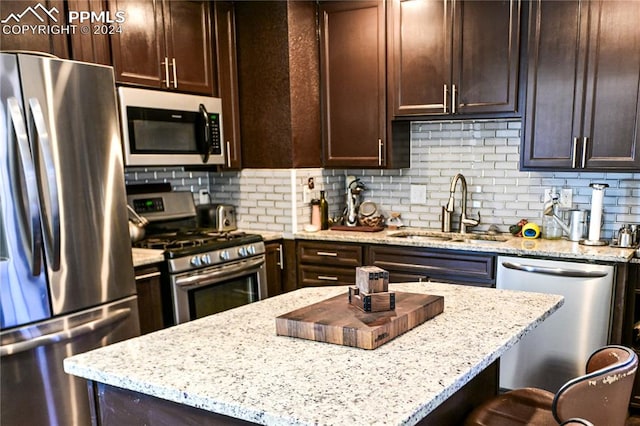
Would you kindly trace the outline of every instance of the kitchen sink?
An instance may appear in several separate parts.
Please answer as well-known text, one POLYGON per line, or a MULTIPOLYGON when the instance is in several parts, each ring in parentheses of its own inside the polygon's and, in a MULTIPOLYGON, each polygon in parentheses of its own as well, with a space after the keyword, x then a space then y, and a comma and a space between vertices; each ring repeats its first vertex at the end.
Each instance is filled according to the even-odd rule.
POLYGON ((474 233, 466 234, 432 231, 410 230, 406 230, 387 234, 389 237, 406 239, 410 240, 427 241, 438 241, 459 242, 473 244, 500 244, 509 241, 507 237, 499 235, 474 233))
POLYGON ((508 240, 503 237, 495 237, 495 236, 491 238, 482 237, 478 238, 477 237, 455 238, 450 239, 451 242, 462 242, 472 244, 501 244, 508 240))
POLYGON ((429 241, 448 241, 452 238, 450 233, 437 232, 429 231, 398 231, 400 232, 389 233, 388 237, 399 238, 414 240, 429 241))

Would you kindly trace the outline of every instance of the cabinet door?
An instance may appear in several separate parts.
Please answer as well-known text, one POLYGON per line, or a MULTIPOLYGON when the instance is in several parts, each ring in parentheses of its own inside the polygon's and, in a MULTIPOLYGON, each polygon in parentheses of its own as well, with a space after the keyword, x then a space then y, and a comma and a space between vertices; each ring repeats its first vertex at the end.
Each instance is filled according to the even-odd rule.
POLYGON ((321 89, 322 93, 323 139, 323 162, 326 167, 378 167, 385 166, 386 97, 385 92, 385 10, 382 1, 342 1, 321 3, 320 7, 321 89))
MULTIPOLYGON (((88 24, 91 30, 88 34, 78 30, 70 35, 71 45, 71 58, 75 60, 106 65, 112 65, 108 30, 125 30, 126 27, 118 23, 113 24, 97 25, 88 24)), ((78 11, 89 11, 98 15, 108 10, 106 1, 84 0, 67 0, 69 10, 78 11)))
POLYGON ((452 101, 451 112, 460 114, 477 113, 512 113, 517 111, 518 77, 520 44, 520 0, 479 1, 454 2, 454 18, 453 47, 454 45, 452 84, 452 101))
POLYGON ((589 1, 590 17, 590 24, 588 64, 589 74, 586 87, 585 122, 583 133, 583 148, 582 167, 591 170, 629 170, 638 171, 640 167, 640 26, 638 22, 640 15, 640 1, 589 1))
POLYGON ((205 1, 163 1, 164 30, 167 47, 167 55, 170 61, 170 88, 177 90, 210 96, 214 96, 214 77, 213 73, 211 25, 209 2, 205 1))
POLYGON ((269 243, 265 244, 266 267, 267 283, 267 297, 271 297, 283 293, 283 283, 282 274, 284 267, 284 260, 283 245, 279 242, 274 243, 269 243))
POLYGON ((440 0, 393 0, 390 4, 390 25, 389 29, 390 45, 390 80, 392 84, 389 95, 393 97, 393 114, 397 116, 433 114, 446 114, 450 108, 449 97, 451 74, 451 30, 451 3, 440 0))
POLYGON ((139 267, 135 269, 136 291, 138 296, 137 300, 138 304, 141 334, 145 334, 165 328, 164 317, 164 308, 162 290, 161 272, 159 266, 150 266, 139 267))
POLYGON ((218 94, 222 101, 223 130, 226 146, 227 160, 223 169, 241 169, 241 144, 239 104, 237 59, 236 52, 236 38, 235 17, 233 3, 228 1, 216 1, 214 5, 215 9, 215 39, 218 86, 218 94))
POLYGON ((568 169, 577 166, 582 122, 582 87, 584 83, 586 62, 585 55, 587 28, 587 12, 578 1, 550 1, 538 0, 528 3, 528 70, 526 89, 526 103, 524 117, 523 142, 521 152, 521 169, 568 169))
POLYGON ((171 77, 169 68, 170 62, 165 46, 163 25, 162 8, 159 2, 151 0, 109 0, 110 10, 113 15, 117 10, 125 11, 126 15, 125 28, 123 33, 111 35, 112 55, 116 81, 120 83, 128 83, 150 87, 161 88, 166 87, 171 77))
MULTIPOLYGON (((11 29, 13 25, 44 25, 48 27, 66 25, 64 1, 60 0, 51 0, 36 2, 28 0, 17 0, 13 1, 0 1, 0 19, 8 19, 7 23, 3 24, 3 28, 11 29), (29 9, 38 11, 43 15, 44 23, 36 17, 36 12, 25 14, 15 20, 9 19, 10 15, 19 16, 29 9), (33 9, 36 5, 40 6, 50 12, 47 16, 40 8, 33 9)), ((62 58, 69 58, 69 46, 66 34, 38 34, 26 29, 15 34, 0 32, 0 49, 5 50, 22 50, 49 53, 62 58)))

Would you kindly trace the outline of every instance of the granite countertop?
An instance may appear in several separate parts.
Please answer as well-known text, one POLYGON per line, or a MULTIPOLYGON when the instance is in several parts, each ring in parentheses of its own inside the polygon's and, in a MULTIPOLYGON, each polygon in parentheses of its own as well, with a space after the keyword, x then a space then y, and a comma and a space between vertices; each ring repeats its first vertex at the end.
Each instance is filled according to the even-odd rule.
POLYGON ((164 250, 153 249, 137 248, 133 247, 132 250, 133 263, 134 267, 137 267, 157 263, 164 261, 164 250))
MULTIPOLYGON (((476 240, 471 242, 465 241, 461 234, 451 233, 457 239, 463 241, 445 241, 399 238, 391 236, 399 232, 428 232, 439 233, 438 231, 421 228, 414 228, 404 227, 399 230, 385 230, 378 232, 363 232, 328 230, 310 233, 301 231, 292 235, 293 239, 344 242, 371 244, 448 249, 466 251, 487 252, 501 254, 535 257, 545 257, 576 260, 611 262, 628 262, 639 263, 640 259, 634 257, 635 249, 605 246, 599 247, 593 247, 566 240, 526 239, 519 237, 514 237, 509 234, 499 234, 498 238, 507 240, 503 242, 476 240)), ((162 250, 141 249, 133 248, 133 255, 134 267, 163 261, 162 250)), ((284 238, 284 234, 271 231, 241 229, 245 232, 261 234, 266 243, 284 238)))
POLYGON ((525 334, 562 305, 563 296, 434 283, 391 284, 391 290, 431 294, 444 296, 445 306, 443 313, 374 350, 366 350, 275 335, 275 317, 339 294, 346 294, 347 287, 325 287, 305 288, 65 359, 64 370, 73 375, 257 423, 272 425, 367 425, 379 424, 411 425, 416 423, 494 361, 525 334))
MULTIPOLYGON (((507 240, 499 242, 488 240, 482 240, 464 241, 464 236, 454 233, 450 234, 460 241, 447 241, 399 238, 391 235, 401 232, 421 232, 429 231, 421 228, 403 228, 399 230, 385 230, 378 232, 362 232, 329 230, 310 233, 306 232, 298 232, 293 236, 297 240, 310 240, 380 244, 400 246, 422 247, 484 252, 533 257, 548 257, 578 260, 613 262, 629 262, 634 256, 634 249, 605 246, 598 247, 582 245, 568 240, 527 239, 506 234, 499 234, 498 238, 507 240)), ((437 234, 439 231, 430 231, 437 234)))

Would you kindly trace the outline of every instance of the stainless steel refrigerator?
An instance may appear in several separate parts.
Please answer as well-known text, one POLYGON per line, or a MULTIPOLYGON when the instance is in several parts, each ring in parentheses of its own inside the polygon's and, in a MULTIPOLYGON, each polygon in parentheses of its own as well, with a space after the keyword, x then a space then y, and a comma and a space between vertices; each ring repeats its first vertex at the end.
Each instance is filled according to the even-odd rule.
POLYGON ((0 420, 1 425, 90 425, 89 396, 85 382, 63 372, 63 358, 138 335, 139 323, 127 217, 125 188, 113 73, 112 68, 33 55, 1 53, 0 58, 1 125, 0 158, 0 420))

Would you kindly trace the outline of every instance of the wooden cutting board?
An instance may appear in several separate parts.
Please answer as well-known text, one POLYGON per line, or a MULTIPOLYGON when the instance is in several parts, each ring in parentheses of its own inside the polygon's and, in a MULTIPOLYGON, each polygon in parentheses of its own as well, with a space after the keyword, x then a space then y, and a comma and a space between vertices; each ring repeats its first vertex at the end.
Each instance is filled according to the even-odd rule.
POLYGON ((348 303, 348 294, 340 295, 276 317, 276 331, 277 335, 287 336, 366 349, 374 349, 443 312, 444 308, 444 298, 440 296, 401 292, 395 292, 395 310, 379 312, 365 312, 348 303))

